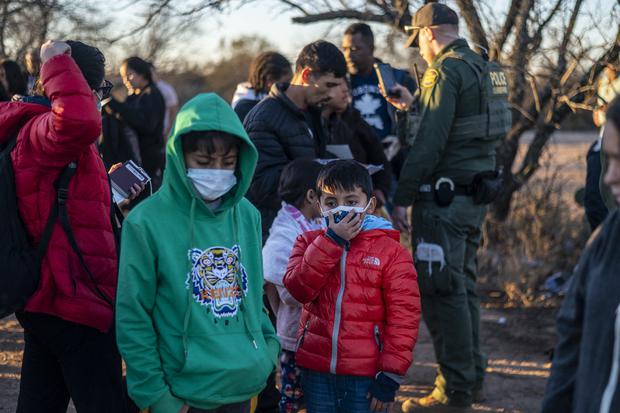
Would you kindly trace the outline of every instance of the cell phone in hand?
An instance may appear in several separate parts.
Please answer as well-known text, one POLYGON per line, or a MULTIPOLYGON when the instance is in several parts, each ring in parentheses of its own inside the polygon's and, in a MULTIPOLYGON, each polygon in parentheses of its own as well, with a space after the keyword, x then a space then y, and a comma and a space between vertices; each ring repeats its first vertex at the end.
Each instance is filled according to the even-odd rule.
POLYGON ((379 83, 387 95, 389 97, 396 98, 400 98, 400 91, 391 91, 397 84, 396 80, 395 80, 393 68, 389 65, 384 63, 374 63, 374 68, 378 77, 379 83))
POLYGON ((139 166, 131 160, 127 161, 121 166, 109 174, 111 183, 113 196, 116 203, 119 203, 129 197, 134 184, 147 184, 151 179, 147 173, 139 166))

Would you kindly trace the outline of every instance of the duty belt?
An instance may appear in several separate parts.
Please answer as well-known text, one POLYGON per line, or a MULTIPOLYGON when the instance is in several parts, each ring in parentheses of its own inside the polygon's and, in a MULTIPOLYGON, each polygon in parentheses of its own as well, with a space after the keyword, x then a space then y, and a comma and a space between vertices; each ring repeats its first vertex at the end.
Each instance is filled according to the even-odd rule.
MULTIPOLYGON (((435 190, 433 184, 427 183, 419 186, 417 199, 425 201, 435 200, 435 190)), ((454 184, 454 196, 472 196, 473 194, 471 185, 464 185, 454 184)))

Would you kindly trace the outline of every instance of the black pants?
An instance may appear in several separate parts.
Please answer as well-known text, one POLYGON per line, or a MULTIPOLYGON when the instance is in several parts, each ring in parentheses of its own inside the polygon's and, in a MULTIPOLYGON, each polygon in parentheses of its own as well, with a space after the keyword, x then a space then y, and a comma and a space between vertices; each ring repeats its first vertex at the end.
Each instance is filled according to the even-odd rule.
MULTIPOLYGON (((278 410, 278 404, 280 400, 280 393, 276 386, 276 372, 272 372, 268 378, 266 386, 258 396, 258 404, 255 413, 276 413, 278 410)), ((271 306, 265 294, 263 294, 263 303, 269 314, 270 320, 275 329, 276 323, 276 317, 271 308, 271 306)))
POLYGON ((201 409, 195 408, 190 408, 188 413, 249 413, 251 406, 251 401, 249 400, 244 402, 231 404, 222 406, 216 409, 208 410, 201 409))
POLYGON ((71 397, 78 413, 125 413, 125 402, 122 384, 121 358, 116 346, 114 331, 104 333, 92 328, 63 320, 53 316, 36 313, 21 313, 16 315, 24 330, 25 345, 21 373, 20 390, 17 413, 65 413, 71 397))

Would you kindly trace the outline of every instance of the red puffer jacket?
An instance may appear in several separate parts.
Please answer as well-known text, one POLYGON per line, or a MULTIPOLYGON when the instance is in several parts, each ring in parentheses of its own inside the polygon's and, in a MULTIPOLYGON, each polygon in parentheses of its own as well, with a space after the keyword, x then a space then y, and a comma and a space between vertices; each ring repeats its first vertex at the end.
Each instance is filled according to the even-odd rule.
MULTIPOLYGON (((55 56, 45 63, 41 70, 41 79, 52 106, 16 102, 0 103, 0 143, 5 143, 15 131, 19 130, 16 146, 12 153, 19 212, 34 245, 40 240, 46 221, 56 197, 56 192, 53 185, 63 168, 72 161, 77 160, 78 168, 70 183, 67 207, 72 229, 83 256, 99 287, 109 298, 114 299, 117 279, 117 254, 111 223, 111 199, 106 170, 94 144, 101 131, 101 119, 93 93, 70 55, 55 56)), ((50 314, 74 322, 106 331, 112 326, 113 310, 95 291, 87 274, 82 268, 59 223, 57 222, 41 267, 41 279, 38 289, 27 304, 26 311, 50 314)))
POLYGON ((294 298, 304 304, 298 335, 297 365, 317 371, 360 376, 374 376, 380 371, 404 376, 412 361, 412 352, 417 338, 420 315, 420 300, 416 274, 411 255, 399 242, 399 233, 394 230, 373 229, 361 233, 351 241, 348 251, 334 242, 322 231, 306 232, 298 237, 292 253, 284 280, 284 284, 294 298))

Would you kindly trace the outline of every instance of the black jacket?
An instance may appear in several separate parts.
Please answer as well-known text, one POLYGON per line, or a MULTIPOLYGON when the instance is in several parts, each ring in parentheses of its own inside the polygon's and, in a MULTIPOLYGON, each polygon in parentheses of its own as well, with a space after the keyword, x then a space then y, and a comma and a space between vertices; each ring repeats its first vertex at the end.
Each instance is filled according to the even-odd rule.
POLYGON ((105 167, 109 170, 111 166, 117 163, 122 163, 126 161, 131 160, 139 165, 143 165, 140 154, 138 136, 134 130, 126 125, 114 116, 110 115, 103 111, 102 116, 102 135, 98 145, 105 167))
POLYGON ((392 178, 392 173, 391 166, 384 152, 382 144, 374 129, 365 121, 357 110, 349 107, 349 110, 340 116, 333 115, 329 120, 325 121, 325 125, 327 130, 327 143, 330 144, 340 145, 344 144, 348 145, 355 160, 364 164, 383 165, 384 169, 372 176, 374 188, 382 190, 386 197, 389 196, 392 178))
POLYGON ((234 108, 235 112, 241 121, 243 122, 248 113, 259 103, 259 100, 249 99, 240 99, 234 108))
POLYGON ((558 317, 559 343, 555 351, 550 377, 548 381, 541 413, 576 412, 581 413, 620 412, 620 394, 619 371, 611 366, 620 363, 620 259, 620 213, 617 209, 603 223, 600 232, 584 252, 581 258, 558 317), (609 395, 609 409, 600 409, 606 391, 609 395))
POLYGON ((278 184, 282 170, 290 161, 300 158, 316 159, 324 153, 325 144, 323 135, 319 129, 313 130, 311 125, 318 124, 307 120, 311 118, 318 119, 319 113, 312 111, 303 112, 286 96, 285 92, 289 85, 284 84, 274 84, 268 97, 259 102, 245 117, 244 126, 250 138, 258 150, 259 158, 253 181, 247 195, 248 199, 261 211, 263 234, 263 239, 267 236, 270 227, 281 205, 281 201, 277 193, 278 184))
POLYGON ((164 165, 164 150, 163 127, 165 112, 165 102, 159 90, 154 84, 150 84, 139 94, 129 95, 124 102, 113 100, 106 105, 119 116, 121 120, 137 132, 139 141, 140 153, 142 160, 142 166, 152 179, 153 189, 157 189, 161 183, 161 179, 164 165))
POLYGON ((601 152, 601 145, 600 141, 596 141, 591 146, 587 154, 587 167, 584 204, 587 219, 592 229, 596 229, 605 219, 609 211, 601 194, 600 183, 602 175, 601 152))

